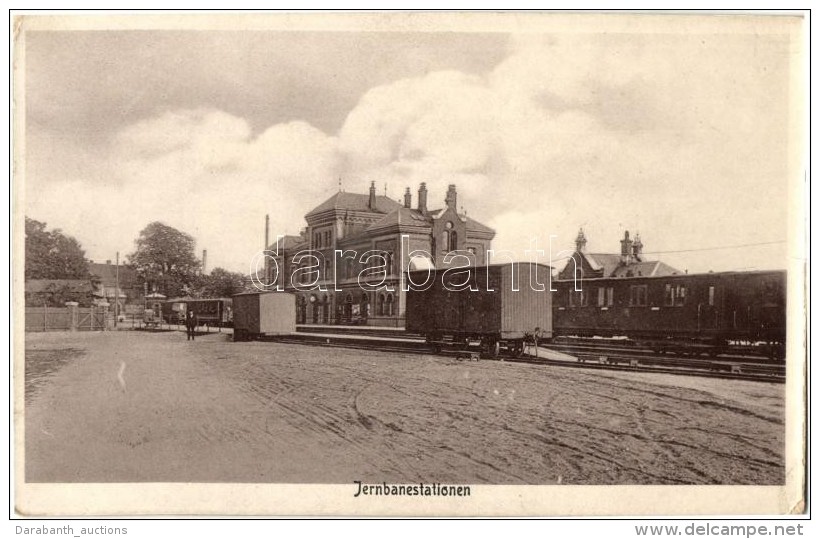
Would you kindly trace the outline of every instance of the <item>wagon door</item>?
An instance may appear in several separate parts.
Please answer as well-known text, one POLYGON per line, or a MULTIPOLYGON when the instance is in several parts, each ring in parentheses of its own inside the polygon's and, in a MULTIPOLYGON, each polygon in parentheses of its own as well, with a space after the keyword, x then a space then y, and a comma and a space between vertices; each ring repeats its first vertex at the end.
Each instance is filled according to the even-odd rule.
POLYGON ((702 334, 713 334, 719 331, 721 322, 720 317, 721 311, 719 307, 722 302, 721 293, 721 289, 716 282, 708 281, 703 286, 698 292, 697 331, 702 334))

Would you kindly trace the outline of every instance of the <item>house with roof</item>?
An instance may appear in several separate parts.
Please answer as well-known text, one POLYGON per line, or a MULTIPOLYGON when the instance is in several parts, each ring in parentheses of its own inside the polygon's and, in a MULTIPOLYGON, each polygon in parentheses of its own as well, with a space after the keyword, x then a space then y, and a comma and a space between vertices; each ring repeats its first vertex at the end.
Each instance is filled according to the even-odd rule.
MULTIPOLYGON (((358 324, 375 326, 402 327, 404 323, 405 299, 402 284, 408 270, 444 267, 453 261, 446 258, 449 252, 458 251, 469 258, 472 265, 482 265, 495 233, 493 229, 471 218, 458 209, 458 196, 455 185, 449 185, 442 208, 432 209, 428 207, 428 192, 425 182, 419 186, 417 205, 413 208, 410 187, 406 188, 403 200, 398 202, 376 194, 375 182, 371 182, 369 194, 338 192, 306 214, 305 218, 307 225, 299 236, 284 236, 267 248, 274 262, 267 265, 268 282, 275 282, 283 289, 297 292, 297 324, 358 324), (318 272, 319 279, 314 290, 301 290, 299 285, 312 284, 318 272)), ((464 259, 460 259, 457 264, 464 265, 464 259)))
POLYGON ((575 241, 576 247, 564 268, 559 272, 558 279, 563 280, 599 278, 607 278, 665 276, 683 273, 659 260, 647 260, 643 253, 643 245, 639 233, 634 240, 630 238, 629 231, 625 231, 621 244, 620 254, 610 253, 593 253, 587 252, 586 245, 587 241, 583 229, 580 229, 575 241))
POLYGON ((137 273, 132 266, 121 264, 112 264, 112 260, 108 260, 104 263, 96 263, 92 261, 88 263, 89 273, 93 276, 96 286, 95 295, 110 304, 113 310, 115 305, 119 306, 117 312, 122 312, 126 304, 142 303, 144 291, 138 280, 137 273))

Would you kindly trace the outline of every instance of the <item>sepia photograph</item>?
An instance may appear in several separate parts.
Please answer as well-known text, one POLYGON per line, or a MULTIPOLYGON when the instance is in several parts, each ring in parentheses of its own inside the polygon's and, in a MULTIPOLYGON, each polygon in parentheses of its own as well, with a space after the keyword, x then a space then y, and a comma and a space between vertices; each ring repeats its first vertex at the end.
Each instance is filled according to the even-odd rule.
POLYGON ((323 12, 21 15, 12 18, 14 505, 21 515, 209 515, 466 516, 790 514, 805 510, 808 235, 808 20, 800 11, 780 13, 323 12))

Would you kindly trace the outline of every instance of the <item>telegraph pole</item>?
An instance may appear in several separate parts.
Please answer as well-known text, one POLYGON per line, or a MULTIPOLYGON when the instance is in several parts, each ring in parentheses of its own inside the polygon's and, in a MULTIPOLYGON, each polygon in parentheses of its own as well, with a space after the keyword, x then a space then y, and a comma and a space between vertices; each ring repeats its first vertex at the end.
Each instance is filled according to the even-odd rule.
POLYGON ((115 315, 114 326, 116 329, 118 325, 119 309, 119 253, 117 250, 116 255, 116 259, 115 282, 115 304, 114 313, 115 315))

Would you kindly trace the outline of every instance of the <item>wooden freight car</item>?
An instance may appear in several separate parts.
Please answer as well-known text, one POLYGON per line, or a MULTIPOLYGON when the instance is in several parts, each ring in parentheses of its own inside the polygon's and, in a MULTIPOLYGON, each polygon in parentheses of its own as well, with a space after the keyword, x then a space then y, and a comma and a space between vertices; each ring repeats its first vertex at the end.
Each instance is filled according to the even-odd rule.
POLYGON ((659 350, 680 348, 688 344, 693 352, 699 349, 719 353, 730 343, 739 341, 764 342, 781 345, 785 342, 786 312, 786 271, 748 271, 647 277, 584 279, 578 283, 582 291, 575 291, 573 281, 556 282, 555 329, 557 335, 598 336, 626 336, 659 350))
POLYGON ((523 353, 525 345, 552 337, 552 310, 549 289, 550 267, 542 264, 514 263, 469 268, 469 276, 462 269, 457 273, 443 269, 408 273, 409 287, 406 297, 406 331, 423 334, 436 352, 448 345, 465 350, 478 341, 482 353, 488 357, 497 357, 502 349, 517 357, 523 353), (531 271, 535 278, 534 282, 544 284, 543 291, 531 285, 531 271), (421 285, 430 281, 429 287, 421 285))
POLYGON ((288 292, 255 292, 238 294, 232 297, 233 305, 234 341, 243 341, 270 336, 288 335, 295 332, 295 322, 296 296, 288 292))

